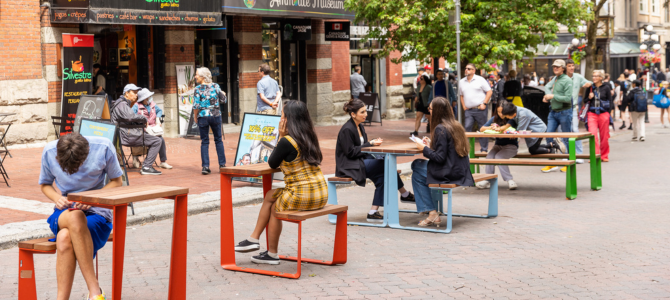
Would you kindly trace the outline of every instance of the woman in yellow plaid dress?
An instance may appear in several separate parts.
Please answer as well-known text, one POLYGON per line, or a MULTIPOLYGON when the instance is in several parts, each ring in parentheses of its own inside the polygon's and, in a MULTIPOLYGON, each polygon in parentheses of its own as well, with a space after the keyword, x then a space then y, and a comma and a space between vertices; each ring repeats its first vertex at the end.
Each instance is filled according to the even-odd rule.
POLYGON ((282 229, 282 222, 276 218, 275 212, 294 210, 316 210, 325 206, 328 199, 328 193, 326 181, 319 166, 322 160, 322 155, 314 127, 305 104, 298 101, 287 101, 282 112, 279 131, 279 141, 268 160, 269 167, 281 169, 284 175, 285 187, 269 191, 261 208, 255 229, 251 236, 237 244, 235 248, 236 252, 248 252, 260 249, 259 238, 266 226, 269 240, 268 251, 262 252, 258 255, 251 258, 252 262, 268 264, 279 264, 279 259, 277 255, 278 242, 282 229))

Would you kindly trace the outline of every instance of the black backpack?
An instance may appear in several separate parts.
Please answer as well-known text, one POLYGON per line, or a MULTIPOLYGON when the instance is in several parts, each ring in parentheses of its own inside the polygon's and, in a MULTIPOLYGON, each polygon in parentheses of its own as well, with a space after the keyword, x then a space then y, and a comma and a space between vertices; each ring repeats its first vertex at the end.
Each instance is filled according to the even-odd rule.
POLYGON ((646 112, 648 108, 647 109, 648 103, 646 97, 645 92, 641 90, 636 90, 638 91, 635 91, 631 102, 629 106, 630 111, 639 112, 646 112))

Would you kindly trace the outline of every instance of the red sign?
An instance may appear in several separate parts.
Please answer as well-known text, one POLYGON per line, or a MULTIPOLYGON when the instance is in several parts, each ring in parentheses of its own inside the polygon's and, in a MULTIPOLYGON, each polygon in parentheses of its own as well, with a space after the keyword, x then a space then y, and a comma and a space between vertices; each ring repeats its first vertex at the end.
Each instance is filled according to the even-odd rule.
POLYGON ((63 34, 63 47, 94 47, 94 35, 90 34, 63 34))

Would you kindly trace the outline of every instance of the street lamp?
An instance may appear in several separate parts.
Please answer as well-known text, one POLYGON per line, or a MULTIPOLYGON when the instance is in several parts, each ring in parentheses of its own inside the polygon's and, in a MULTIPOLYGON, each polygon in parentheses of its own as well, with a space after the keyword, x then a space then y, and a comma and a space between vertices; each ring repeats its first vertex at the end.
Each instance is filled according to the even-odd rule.
MULTIPOLYGON (((641 43, 640 48, 641 52, 649 51, 651 55, 658 51, 663 47, 659 43, 659 35, 653 32, 653 25, 647 25, 642 28, 643 30, 642 34, 640 35, 641 39, 641 43)), ((650 85, 650 79, 649 74, 645 83, 645 87, 647 91, 649 91, 650 85)), ((652 72, 651 68, 649 71, 652 72)), ((650 60, 651 65, 653 65, 650 60)))

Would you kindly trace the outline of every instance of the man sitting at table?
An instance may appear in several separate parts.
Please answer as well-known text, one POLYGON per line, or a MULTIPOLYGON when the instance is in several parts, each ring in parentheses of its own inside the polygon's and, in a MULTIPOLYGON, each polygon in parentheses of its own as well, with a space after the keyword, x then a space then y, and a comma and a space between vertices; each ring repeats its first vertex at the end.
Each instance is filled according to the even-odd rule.
POLYGON ((87 286, 89 294, 88 299, 97 300, 106 299, 96 277, 93 260, 98 250, 106 244, 112 230, 112 212, 108 209, 93 207, 78 203, 68 202, 67 194, 93 190, 117 187, 122 186, 121 177, 123 172, 119 164, 114 146, 108 139, 97 137, 84 137, 77 133, 71 133, 47 144, 43 151, 39 181, 43 193, 55 203, 54 213, 46 220, 56 238, 49 240, 57 242, 57 299, 69 299, 76 268, 78 264, 87 286), (53 186, 54 180, 60 192, 56 191, 53 186), (105 185, 105 175, 111 180, 105 185))

